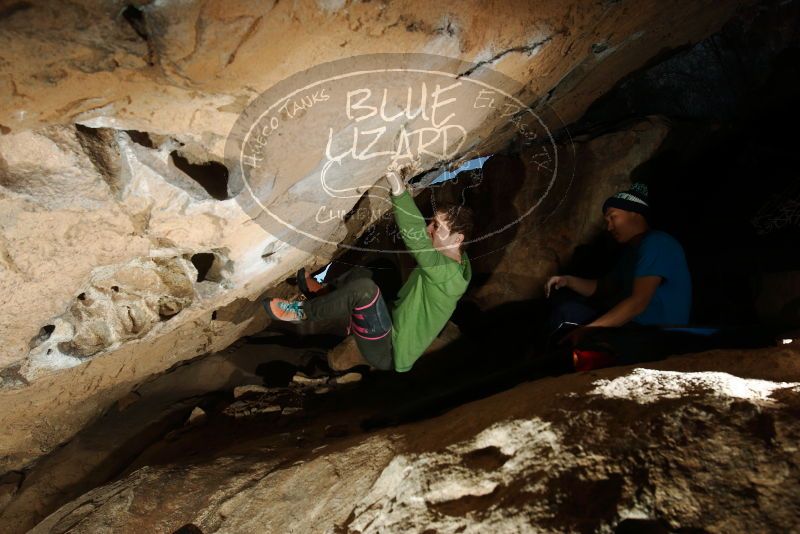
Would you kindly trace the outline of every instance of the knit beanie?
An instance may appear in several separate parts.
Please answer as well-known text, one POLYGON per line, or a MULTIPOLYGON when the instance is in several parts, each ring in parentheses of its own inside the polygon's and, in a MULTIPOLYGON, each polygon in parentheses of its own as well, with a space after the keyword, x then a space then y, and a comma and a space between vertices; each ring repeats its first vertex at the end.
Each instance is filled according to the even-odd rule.
POLYGON ((650 215, 650 208, 648 202, 648 189, 645 184, 636 182, 629 190, 616 193, 605 201, 602 210, 604 215, 608 208, 617 208, 627 211, 639 213, 646 217, 650 215))

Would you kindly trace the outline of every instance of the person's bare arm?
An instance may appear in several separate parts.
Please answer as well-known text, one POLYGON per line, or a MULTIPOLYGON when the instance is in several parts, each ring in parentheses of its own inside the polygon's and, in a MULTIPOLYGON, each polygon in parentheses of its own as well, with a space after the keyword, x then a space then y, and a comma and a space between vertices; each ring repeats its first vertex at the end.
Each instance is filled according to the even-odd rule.
POLYGON ((586 326, 589 327, 612 327, 621 326, 627 323, 646 309, 650 302, 656 290, 661 283, 662 277, 658 276, 644 276, 635 278, 633 282, 632 294, 628 297, 620 302, 609 311, 586 326))
POLYGON ((597 288, 597 280, 585 279, 569 275, 552 276, 545 285, 545 294, 548 299, 553 289, 558 289, 566 287, 585 297, 589 297, 593 295, 597 288))

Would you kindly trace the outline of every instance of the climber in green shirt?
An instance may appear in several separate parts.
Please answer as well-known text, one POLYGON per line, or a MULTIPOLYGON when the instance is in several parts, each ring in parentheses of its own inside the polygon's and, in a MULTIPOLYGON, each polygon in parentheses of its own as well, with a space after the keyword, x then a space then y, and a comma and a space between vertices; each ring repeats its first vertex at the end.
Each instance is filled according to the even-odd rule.
POLYGON ((399 292, 390 312, 368 269, 356 267, 326 286, 319 284, 302 269, 298 273, 298 285, 309 300, 299 302, 269 297, 262 302, 267 312, 273 319, 293 322, 329 319, 350 316, 350 327, 361 355, 371 366, 384 370, 408 371, 442 330, 454 311, 457 303, 466 290, 471 278, 471 265, 462 245, 471 237, 473 226, 471 209, 461 206, 439 204, 431 222, 427 224, 406 188, 409 171, 408 167, 386 174, 391 190, 391 197, 395 220, 404 243, 418 264, 399 292))

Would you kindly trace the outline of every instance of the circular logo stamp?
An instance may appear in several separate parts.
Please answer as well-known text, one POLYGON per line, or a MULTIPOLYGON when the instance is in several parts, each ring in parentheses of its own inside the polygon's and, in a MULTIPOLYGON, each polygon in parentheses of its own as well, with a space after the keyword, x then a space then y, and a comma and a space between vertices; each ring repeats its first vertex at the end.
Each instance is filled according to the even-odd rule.
MULTIPOLYGON (((482 241, 515 225, 542 207, 559 179, 571 179, 571 169, 564 173, 553 131, 564 126, 550 113, 545 117, 540 103, 535 112, 518 98, 524 87, 518 82, 485 66, 442 56, 423 54, 377 54, 352 57, 318 65, 281 81, 255 99, 238 118, 226 142, 225 155, 233 191, 240 206, 268 232, 284 243, 312 252, 327 244, 361 251, 380 252, 387 240, 362 238, 345 245, 342 238, 354 229, 376 224, 381 218, 392 216, 388 182, 383 176, 390 170, 408 166, 416 171, 410 185, 416 188, 448 187, 459 179, 461 192, 484 182, 480 169, 450 179, 462 165, 477 167, 492 152, 517 137, 528 148, 526 167, 536 169, 540 186, 536 200, 516 210, 515 216, 498 227, 478 228, 467 244, 482 241)), ((459 194, 460 202, 467 202, 467 195, 459 194)))

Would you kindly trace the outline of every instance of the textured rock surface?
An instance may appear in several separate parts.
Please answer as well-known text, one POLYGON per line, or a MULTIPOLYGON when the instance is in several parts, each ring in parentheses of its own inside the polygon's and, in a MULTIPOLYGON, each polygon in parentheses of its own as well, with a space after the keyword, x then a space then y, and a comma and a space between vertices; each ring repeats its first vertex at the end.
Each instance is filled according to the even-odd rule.
POLYGON ((701 529, 708 532, 791 531, 800 526, 798 502, 800 463, 798 412, 800 405, 800 352, 789 348, 742 352, 717 351, 668 360, 645 368, 619 368, 530 382, 503 393, 459 407, 436 419, 333 441, 311 441, 299 447, 290 435, 252 445, 238 443, 208 459, 142 467, 117 482, 94 490, 57 511, 38 526, 33 532, 171 532, 189 522, 206 532, 424 532, 434 528, 439 532, 612 532, 621 525, 635 529, 701 529))
POLYGON ((236 116, 254 96, 294 72, 322 62, 363 53, 418 51, 489 63, 517 79, 528 81, 527 94, 535 98, 550 93, 548 99, 567 124, 577 119, 589 104, 622 76, 662 50, 696 40, 718 28, 741 2, 686 2, 670 6, 657 1, 588 3, 551 1, 533 5, 512 1, 465 7, 462 3, 372 2, 242 3, 233 8, 227 2, 96 2, 85 0, 64 5, 51 2, 13 4, 3 11, 2 58, 6 65, 33 49, 38 52, 6 75, 0 119, 6 132, 62 122, 79 122, 172 135, 221 158, 222 143, 236 116))
POLYGON ((481 286, 473 289, 470 296, 482 308, 489 308, 503 303, 542 297, 544 284, 549 276, 561 272, 578 245, 585 244, 606 229, 601 210, 602 202, 614 193, 630 186, 632 172, 656 153, 669 130, 669 124, 661 118, 652 117, 636 123, 621 131, 607 133, 591 139, 576 139, 574 144, 559 146, 561 157, 574 159, 574 174, 556 182, 554 190, 548 192, 549 178, 539 171, 537 156, 541 153, 537 147, 523 149, 519 157, 524 170, 511 170, 506 166, 496 169, 488 163, 484 170, 482 186, 470 191, 474 197, 480 197, 476 211, 482 219, 481 227, 500 229, 534 205, 548 193, 540 211, 521 219, 517 227, 475 244, 472 251, 473 271, 483 282, 481 286), (509 186, 493 189, 492 184, 501 179, 509 186), (509 198, 509 189, 514 192, 509 198))
POLYGON ((200 404, 210 411, 225 391, 232 391, 233 397, 247 399, 248 403, 232 402, 225 411, 235 418, 260 413, 281 412, 281 404, 296 403, 306 386, 297 387, 298 391, 261 387, 262 377, 255 374, 259 367, 275 360, 303 362, 304 350, 278 347, 271 351, 263 350, 263 345, 247 345, 241 340, 221 353, 199 358, 176 368, 143 384, 118 402, 100 418, 50 454, 38 460, 34 468, 23 473, 11 473, 0 481, 3 508, 0 512, 0 532, 27 531, 65 502, 79 496, 89 488, 103 484, 127 468, 135 458, 154 443, 162 439, 169 441, 191 426, 201 425, 206 419, 200 404))
POLYGON ((172 164, 170 143, 152 149, 133 142, 125 131, 85 131, 55 126, 38 133, 25 132, 0 137, 0 152, 3 156, 3 249, 8 267, 0 272, 0 286, 6 296, 6 311, 0 319, 0 330, 4 342, 1 403, 21 410, 3 410, 3 426, 9 429, 0 442, 3 469, 23 465, 63 441, 150 375, 162 372, 181 360, 222 349, 244 333, 263 328, 267 318, 255 300, 283 272, 269 271, 281 259, 283 268, 294 269, 304 260, 301 252, 281 245, 250 220, 233 200, 219 201, 212 198, 172 164), (101 353, 108 356, 99 367, 87 367, 87 362, 101 353), (107 158, 119 168, 110 170, 100 159, 107 158), (266 247, 272 252, 266 262, 261 256, 266 247), (81 144, 82 135, 91 137, 91 144, 81 144))
MULTIPOLYGON (((239 113, 258 94, 289 75, 320 63, 367 52, 422 52, 456 57, 488 65, 524 83, 520 98, 537 106, 550 105, 566 124, 576 120, 597 96, 661 51, 695 41, 716 30, 742 2, 602 2, 504 3, 465 7, 460 3, 313 3, 143 2, 83 2, 6 2, 0 11, 0 213, 0 287, 6 300, 0 323, 1 406, 0 417, 0 471, 17 469, 58 446, 147 378, 193 356, 222 349, 243 334, 263 328, 266 316, 253 301, 300 265, 326 261, 333 250, 318 250, 316 256, 282 245, 253 222, 228 194, 221 166, 225 138, 239 113), (195 175, 204 163, 202 172, 218 173, 209 185, 195 175)), ((514 129, 490 138, 485 149, 506 146, 514 129)), ((383 169, 366 166, 358 171, 377 180, 383 169)), ((314 166, 290 153, 285 163, 314 166)))

